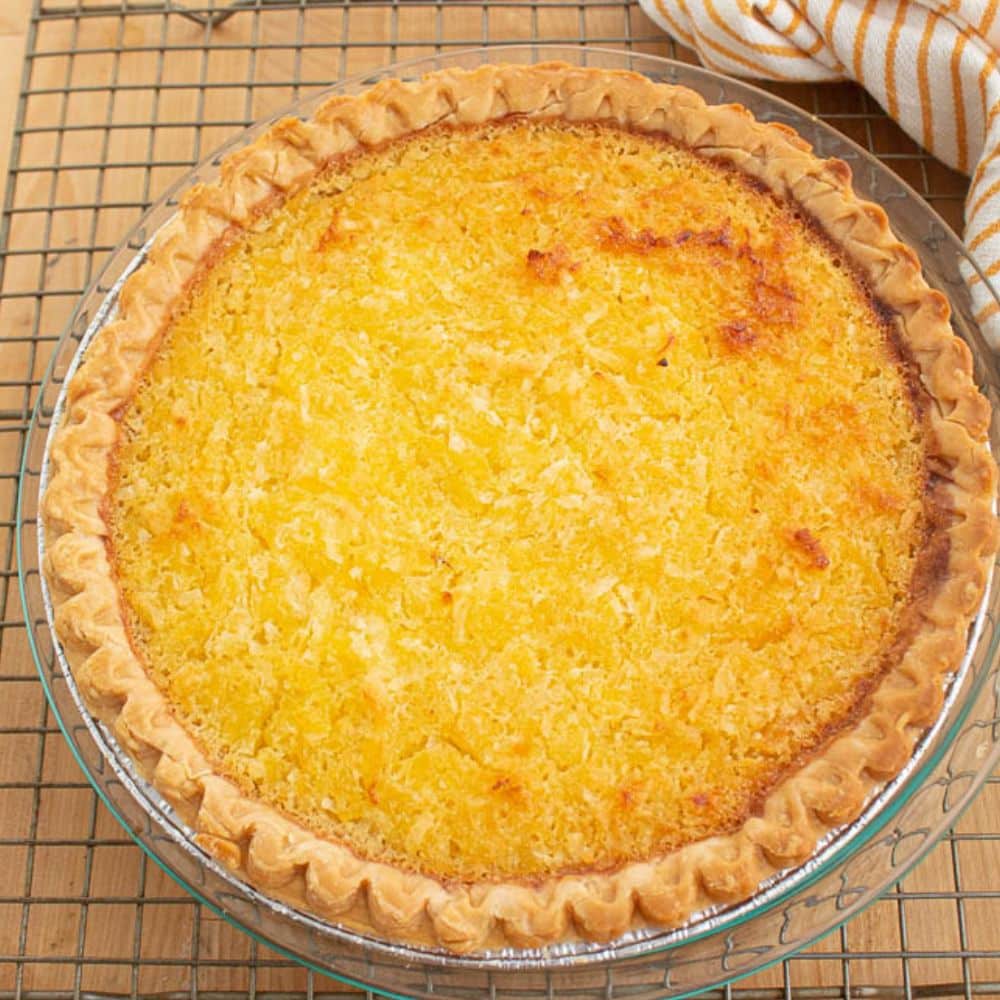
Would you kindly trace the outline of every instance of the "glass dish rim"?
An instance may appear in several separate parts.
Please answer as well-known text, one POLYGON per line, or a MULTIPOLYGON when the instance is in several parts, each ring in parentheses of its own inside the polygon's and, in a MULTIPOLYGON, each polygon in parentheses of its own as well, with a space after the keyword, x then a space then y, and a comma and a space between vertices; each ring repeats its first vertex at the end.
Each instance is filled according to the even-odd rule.
MULTIPOLYGON (((559 54, 590 54, 613 58, 629 65, 647 63, 664 70, 675 68, 724 85, 748 90, 771 105, 795 117, 810 119, 814 126, 831 134, 839 142, 851 147, 861 160, 893 176, 893 182, 906 189, 939 224, 965 260, 981 275, 995 298, 996 291, 975 260, 962 245, 949 226, 913 188, 893 173, 865 149, 812 114, 787 101, 751 84, 698 66, 649 54, 604 48, 596 46, 536 43, 511 43, 476 47, 404 60, 350 76, 240 130, 189 170, 154 201, 116 247, 79 298, 78 306, 96 293, 101 281, 119 255, 129 250, 135 262, 123 272, 122 279, 145 257, 145 249, 138 249, 133 241, 153 213, 176 202, 175 195, 188 187, 198 171, 217 164, 224 155, 280 118, 305 112, 306 117, 320 102, 333 95, 390 75, 399 75, 422 66, 430 70, 479 56, 486 62, 502 61, 505 51, 557 58, 559 54)), ((965 702, 955 719, 945 726, 943 710, 938 721, 921 740, 921 744, 944 729, 950 730, 939 746, 904 777, 894 779, 876 794, 863 813, 867 822, 841 842, 836 835, 829 851, 824 847, 818 853, 824 858, 819 867, 796 878, 799 868, 792 869, 778 876, 774 894, 768 889, 733 907, 725 907, 724 921, 698 932, 665 941, 651 938, 621 945, 613 942, 570 956, 559 956, 550 961, 532 961, 525 969, 547 968, 552 969, 608 964, 627 959, 668 953, 681 945, 730 930, 779 905, 801 892, 859 850, 883 829, 907 802, 954 741, 987 675, 985 670, 973 689, 964 693, 965 702), (890 808, 873 809, 873 804, 888 791, 899 797, 890 808)), ((373 936, 358 933, 292 908, 297 915, 321 926, 335 937, 345 936, 370 948, 385 950, 396 959, 403 953, 412 959, 434 965, 492 969, 497 968, 495 960, 456 955, 412 946, 402 947, 373 936)), ((29 642, 47 698, 75 757, 95 790, 129 834, 155 863, 193 895, 214 910, 216 906, 175 872, 138 838, 105 795, 96 778, 77 753, 74 741, 70 738, 44 674, 34 635, 29 626, 29 642)), ((65 346, 73 328, 75 311, 54 347, 32 414, 31 427, 37 431, 38 413, 45 390, 50 385, 56 357, 65 346)), ((22 534, 18 529, 16 536, 20 591, 23 609, 28 616, 28 602, 23 571, 22 534)), ((22 527, 27 444, 26 438, 17 493, 17 527, 22 527)), ((96 317, 89 326, 82 346, 76 349, 70 371, 76 366, 99 321, 96 317)), ((276 944, 228 914, 222 913, 225 919, 233 921, 244 931, 275 948, 276 944)), ((241 879, 232 879, 244 892, 249 890, 268 903, 277 902, 241 879)), ((289 950, 289 955, 327 974, 332 974, 289 950)), ((986 627, 981 609, 976 618, 976 631, 986 627)), ((995 369, 996 360, 990 352, 980 358, 995 369)), ((114 297, 113 289, 102 296, 102 306, 114 297)), ((83 718, 94 735, 91 716, 85 712, 83 718)), ((54 415, 59 412, 65 393, 62 389, 54 415)), ((371 987, 337 973, 346 982, 371 987)), ((174 840, 173 827, 159 823, 161 829, 166 829, 174 840)), ((39 551, 44 553, 44 540, 39 532, 39 551)), ((994 634, 991 645, 994 651, 999 637, 994 634)), ((144 798, 140 805, 147 811, 148 800, 144 798)), ((702 915, 691 923, 695 926, 704 919, 702 915)), ((983 606, 993 585, 991 580, 983 606)), ((120 287, 120 278, 112 288, 120 287)), ((50 446, 46 442, 46 460, 50 446)), ((102 753, 106 745, 102 739, 102 753)))

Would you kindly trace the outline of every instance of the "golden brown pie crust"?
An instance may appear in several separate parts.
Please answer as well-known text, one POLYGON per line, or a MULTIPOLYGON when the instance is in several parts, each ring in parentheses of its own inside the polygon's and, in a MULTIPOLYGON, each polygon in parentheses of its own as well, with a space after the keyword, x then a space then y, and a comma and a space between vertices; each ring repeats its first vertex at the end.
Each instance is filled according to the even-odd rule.
POLYGON ((746 898, 769 875, 807 859, 824 833, 856 816, 873 788, 899 771, 942 703, 942 678, 960 662, 998 540, 992 503, 997 473, 985 443, 991 411, 973 384, 971 352, 950 330, 948 301, 925 284, 915 254, 892 236, 883 209, 855 197, 844 162, 817 159, 803 140, 783 126, 760 124, 740 106, 710 106, 688 89, 653 83, 640 75, 550 64, 442 72, 413 83, 386 81, 360 97, 332 97, 306 122, 288 118, 224 161, 219 182, 189 190, 173 220, 157 236, 146 263, 121 289, 118 318, 98 333, 67 390, 66 415, 51 444, 52 477, 42 505, 48 545, 44 569, 54 596, 56 629, 90 709, 110 726, 157 788, 193 826, 197 843, 259 887, 325 918, 406 941, 468 952, 503 946, 534 947, 577 937, 608 941, 639 925, 672 926, 709 905, 746 898), (106 543, 108 528, 104 514, 121 411, 193 282, 230 241, 335 159, 434 125, 475 125, 513 115, 601 122, 664 136, 739 169, 803 211, 844 252, 874 296, 891 313, 899 344, 927 393, 926 430, 935 504, 945 522, 940 571, 915 600, 920 626, 867 700, 862 716, 781 781, 738 830, 609 872, 560 875, 535 882, 448 883, 359 858, 347 847, 319 837, 217 775, 137 660, 129 639, 106 543))

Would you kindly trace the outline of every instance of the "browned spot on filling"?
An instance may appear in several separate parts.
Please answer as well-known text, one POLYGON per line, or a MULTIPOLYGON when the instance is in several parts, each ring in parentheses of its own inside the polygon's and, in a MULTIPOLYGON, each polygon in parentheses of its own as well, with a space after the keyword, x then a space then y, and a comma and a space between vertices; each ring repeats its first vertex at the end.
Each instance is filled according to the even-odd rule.
POLYGON ((728 220, 717 228, 698 231, 687 229, 681 231, 673 238, 673 245, 680 246, 688 243, 700 246, 730 248, 732 244, 730 224, 728 220))
POLYGON ((830 561, 818 539, 806 528, 802 528, 795 531, 792 537, 795 544, 809 559, 812 566, 818 569, 824 569, 828 567, 830 561))
POLYGON ((739 320, 724 324, 720 328, 724 346, 730 351, 735 353, 751 349, 758 342, 758 335, 745 320, 739 320))
POLYGON ((343 234, 339 225, 339 212, 335 211, 330 222, 321 235, 315 247, 316 252, 323 252, 333 246, 341 239, 343 234))
POLYGON ((765 277, 758 277, 754 279, 753 292, 753 310, 760 316, 772 322, 790 324, 797 322, 797 295, 783 282, 774 284, 765 277))
POLYGON ((880 511, 889 512, 903 510, 904 502, 900 496, 878 488, 862 480, 857 486, 857 494, 864 504, 880 511))
POLYGON ((775 482, 777 478, 777 474, 773 464, 765 460, 761 460, 754 463, 754 473, 761 479, 768 482, 775 482))
POLYGON ((661 367, 669 367, 669 361, 666 355, 668 350, 672 347, 676 338, 674 334, 670 334, 664 341, 660 348, 656 351, 654 356, 657 358, 656 364, 661 367))
POLYGON ((796 306, 800 298, 782 275, 774 275, 774 268, 779 268, 786 241, 779 232, 767 252, 767 259, 753 249, 749 242, 740 246, 737 252, 738 258, 748 261, 753 273, 751 293, 752 307, 761 317, 777 322, 795 323, 797 316, 796 306))
POLYGON ((559 282, 563 273, 576 271, 580 265, 571 259, 565 245, 560 243, 547 252, 534 249, 529 250, 526 260, 528 268, 539 281, 548 284, 555 284, 559 282))
MULTIPOLYGON (((775 270, 780 270, 780 263, 766 259, 754 251, 748 242, 737 249, 737 258, 749 264, 750 270, 749 300, 746 308, 755 323, 752 331, 747 319, 736 320, 722 329, 728 347, 739 349, 754 345, 762 329, 772 329, 796 324, 799 318, 798 311, 799 297, 781 274, 775 274, 775 270)), ((779 260, 782 248, 779 237, 768 253, 779 260)))
POLYGON ((201 530, 202 524, 197 514, 186 500, 182 500, 175 511, 173 518, 173 523, 172 534, 180 536, 184 531, 196 531, 201 530))
POLYGON ((431 557, 435 566, 446 566, 450 569, 453 569, 452 564, 441 554, 436 550, 431 552, 431 557))
POLYGON ((518 175, 516 179, 523 183, 526 196, 538 202, 547 203, 556 201, 560 199, 560 195, 544 185, 545 175, 538 171, 525 171, 518 175))
POLYGON ((641 789, 633 783, 625 786, 619 789, 618 794, 619 804, 621 808, 627 810, 638 804, 641 789))
POLYGON ((510 775, 503 775, 495 780, 491 786, 491 791, 507 798, 514 799, 523 797, 524 790, 520 784, 510 775))
POLYGON ((673 245, 670 237, 656 234, 653 230, 646 228, 642 230, 629 230, 624 220, 617 216, 613 216, 598 223, 596 229, 598 242, 602 249, 610 251, 639 253, 644 254, 655 248, 673 245))
POLYGON ((646 254, 653 250, 681 246, 687 244, 710 247, 721 247, 728 248, 732 245, 730 225, 728 221, 716 228, 699 231, 684 229, 675 234, 659 234, 649 228, 639 230, 631 229, 620 216, 612 216, 597 222, 596 235, 599 246, 606 251, 646 254))

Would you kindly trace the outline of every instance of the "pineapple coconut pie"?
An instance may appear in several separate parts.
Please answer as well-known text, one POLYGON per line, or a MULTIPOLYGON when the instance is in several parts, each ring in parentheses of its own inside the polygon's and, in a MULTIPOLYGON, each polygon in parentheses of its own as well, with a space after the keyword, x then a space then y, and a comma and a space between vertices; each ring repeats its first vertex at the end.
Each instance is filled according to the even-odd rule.
POLYGON ((198 844, 261 889, 321 917, 388 938, 464 952, 615 938, 636 927, 674 927, 706 907, 749 898, 764 878, 805 861, 825 834, 858 815, 871 791, 899 771, 940 708, 947 676, 959 665, 996 545, 987 403, 974 387, 969 349, 951 333, 947 301, 922 280, 916 256, 892 235, 883 210, 854 196, 845 164, 816 158, 793 132, 636 75, 547 64, 445 72, 327 101, 310 121, 284 120, 225 162, 219 182, 191 189, 120 296, 118 315, 94 338, 68 388, 42 512, 57 630, 86 701, 187 821, 198 844))

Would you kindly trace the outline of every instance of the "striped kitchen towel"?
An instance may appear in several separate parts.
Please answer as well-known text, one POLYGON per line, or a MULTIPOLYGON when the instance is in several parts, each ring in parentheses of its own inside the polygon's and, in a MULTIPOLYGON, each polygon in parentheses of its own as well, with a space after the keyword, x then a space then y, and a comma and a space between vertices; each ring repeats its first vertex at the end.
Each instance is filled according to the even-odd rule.
MULTIPOLYGON (((989 278, 1000 274, 1000 0, 639 0, 643 8, 657 24, 683 44, 696 50, 707 67, 732 75, 783 81, 821 82, 848 79, 861 83, 910 136, 950 166, 973 176, 965 210, 965 243, 989 278)), ((1000 307, 974 274, 969 279, 980 322, 991 344, 1000 351, 1000 307)))

